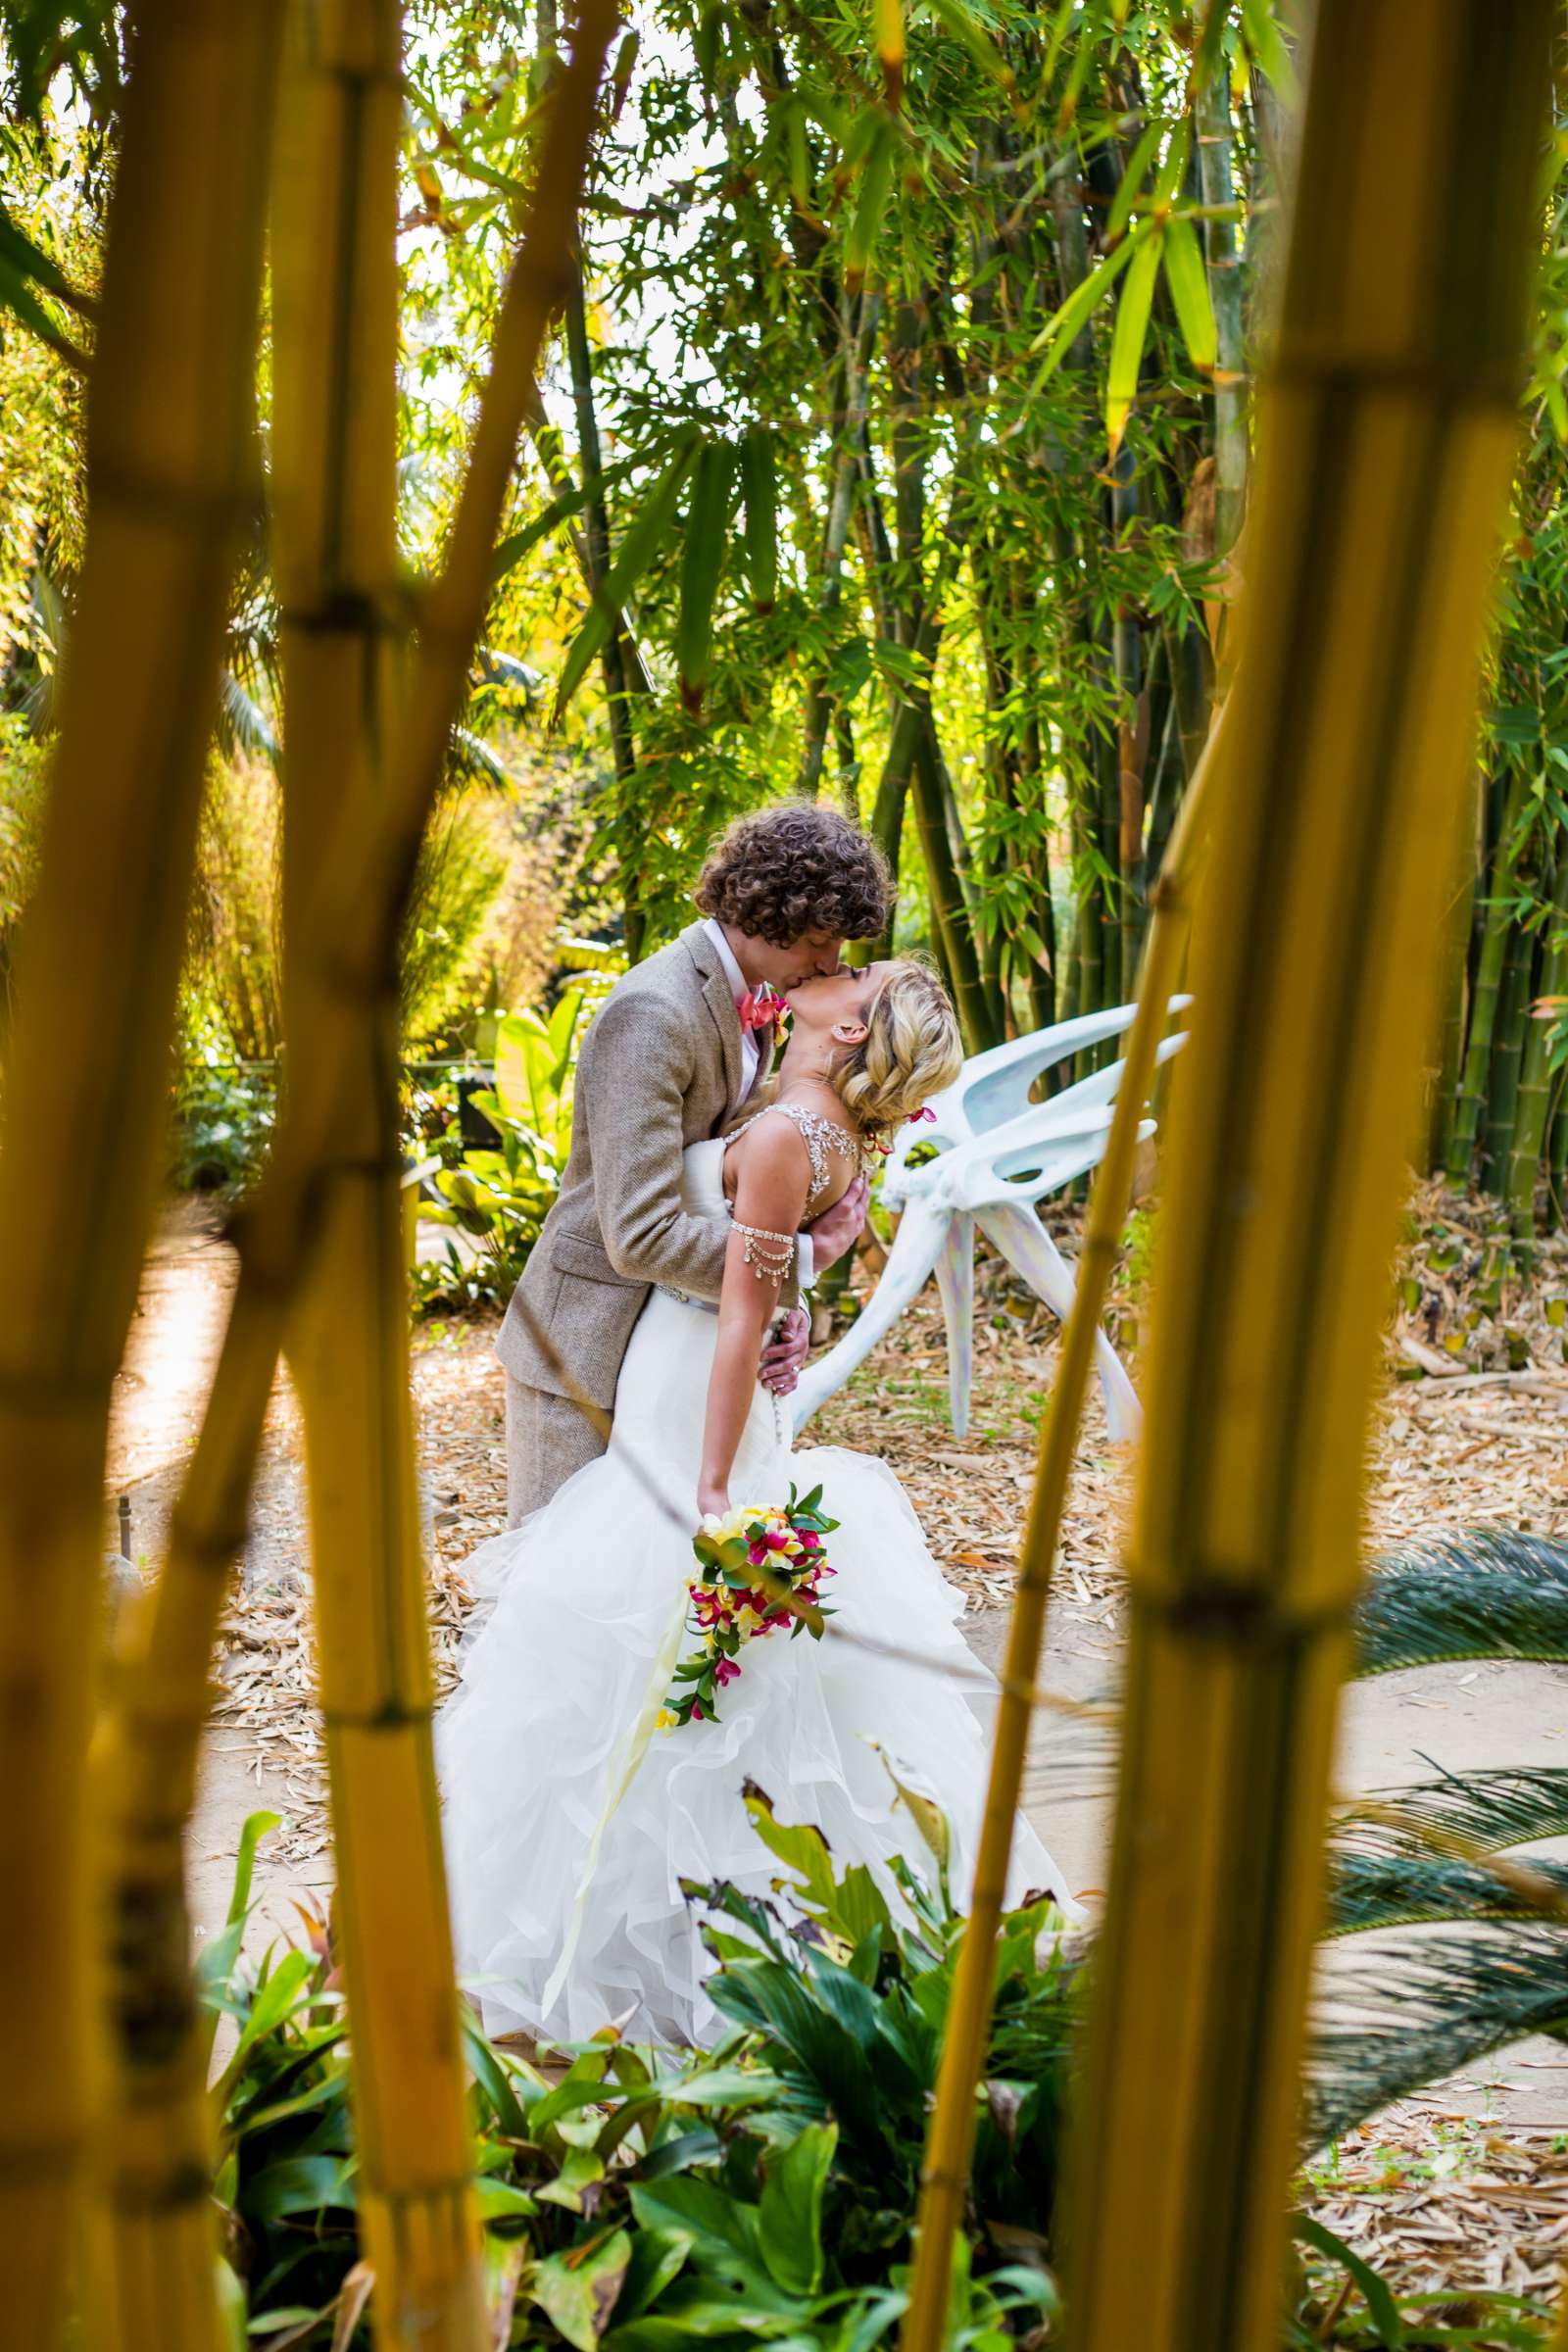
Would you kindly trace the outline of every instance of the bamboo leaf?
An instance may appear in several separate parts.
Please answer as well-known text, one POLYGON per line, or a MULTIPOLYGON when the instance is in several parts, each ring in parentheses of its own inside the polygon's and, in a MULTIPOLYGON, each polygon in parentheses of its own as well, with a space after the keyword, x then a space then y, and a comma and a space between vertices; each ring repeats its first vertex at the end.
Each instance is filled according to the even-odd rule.
POLYGON ((1139 224, 1068 297, 1031 348, 1046 355, 1032 389, 1037 395, 1096 307, 1153 229, 1152 220, 1139 224))
POLYGON ((1273 10, 1272 0, 1244 0, 1242 16, 1243 37, 1249 52, 1274 88, 1287 109, 1297 108, 1300 99, 1299 80, 1273 10))
POLYGON ((1201 91, 1219 68, 1223 49, 1223 37, 1231 0, 1209 0, 1194 63, 1192 84, 1195 92, 1201 91))
POLYGON ((1164 242, 1163 235, 1157 231, 1139 245, 1120 295, 1111 342, 1105 401, 1105 418, 1109 451, 1113 456, 1120 445, 1136 393, 1155 280, 1164 242))
POLYGON ((28 275, 19 269, 6 251, 0 247, 0 308, 6 310, 42 342, 77 367, 85 367, 85 357, 56 322, 34 291, 28 275))
POLYGON ((964 47, 981 71, 1009 91, 1013 86, 1013 74, 996 43, 960 0, 926 0, 926 4, 940 24, 964 47))
POLYGON ((891 187, 895 158, 895 130, 892 117, 884 110, 877 110, 878 117, 861 171, 858 194, 845 242, 845 284, 851 292, 858 291, 864 281, 877 241, 891 187))
POLYGON ((740 461, 745 511, 746 562, 754 609, 760 615, 773 611, 777 594, 776 446, 772 434, 760 428, 754 428, 741 443, 740 461))
POLYGON ((616 480, 624 477, 630 467, 621 465, 583 483, 561 491, 533 520, 499 543, 493 557, 492 579, 497 584, 542 540, 580 512, 616 480))
POLYGON ((1217 331, 1201 250, 1194 223, 1186 217, 1172 216, 1165 223, 1163 244, 1166 274, 1189 355, 1197 368, 1211 373, 1217 359, 1217 331))
POLYGON ((1185 117, 1177 123, 1152 192, 1155 207, 1171 204, 1186 172, 1192 133, 1191 120, 1185 117))
POLYGON ((807 115, 799 100, 792 94, 785 105, 785 132, 792 198, 798 210, 805 214, 810 213, 811 189, 808 155, 806 132, 807 115))
POLYGON ((1164 119, 1156 116, 1147 126, 1135 147, 1120 179, 1105 221, 1104 242, 1108 248, 1121 236, 1167 126, 1164 119))
POLYGON ((713 611, 723 564, 734 460, 734 448, 727 442, 706 442, 698 455, 683 548, 676 648, 681 696, 686 709, 695 715, 701 710, 706 685, 710 674, 713 611))
POLYGON ((671 520, 683 483, 697 450, 694 436, 671 460, 622 537, 620 549, 568 651, 558 688, 551 725, 557 725, 587 669, 607 642, 616 614, 651 561, 671 520))

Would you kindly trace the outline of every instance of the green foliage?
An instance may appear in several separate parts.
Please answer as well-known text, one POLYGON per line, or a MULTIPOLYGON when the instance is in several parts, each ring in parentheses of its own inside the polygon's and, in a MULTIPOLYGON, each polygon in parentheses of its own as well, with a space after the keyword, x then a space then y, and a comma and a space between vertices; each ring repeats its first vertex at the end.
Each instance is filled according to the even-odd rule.
POLYGON ((0 713, 0 1048, 12 1016, 16 952, 22 916, 29 897, 36 870, 46 776, 45 756, 19 715, 0 713))
POLYGON ((471 1098, 497 1134, 496 1146, 465 1151, 457 1167, 441 1171, 436 1180, 444 1204, 421 1209, 428 1221, 461 1228, 481 1245, 478 1265, 467 1269, 456 1255, 448 1273, 427 1276, 427 1298, 450 1298, 455 1279, 466 1299, 507 1303, 560 1189, 570 1147, 573 1071, 585 1019, 586 992, 581 985, 566 988, 548 1020, 530 1008, 505 1015, 497 1025, 495 1087, 471 1098))
MULTIPOLYGON (((725 1886, 690 1890, 724 1924, 709 1934, 721 1967, 712 1982, 736 2027, 712 2052, 664 2053, 602 2037, 569 2051, 550 2074, 466 2026, 480 2203, 498 2343, 565 2341, 583 2352, 671 2352, 685 2337, 762 2338, 833 2352, 864 2352, 893 2332, 903 2312, 912 2189, 959 1924, 950 1905, 907 1875, 908 1914, 900 1921, 859 1870, 838 1878, 816 1833, 778 1825, 760 1796, 753 1813, 785 1865, 778 1903, 743 1903, 725 1886)), ((217 2185, 227 2259, 242 2281, 252 2335, 323 2348, 351 2328, 357 2292, 356 2166, 345 2018, 326 1922, 309 1922, 306 1944, 246 1963, 239 1956, 255 1839, 276 1822, 263 1815, 250 1826, 230 1926, 204 1964, 202 1996, 234 2035, 218 2087, 222 2141, 217 2185)), ((1055 1914, 1042 1901, 1007 1917, 999 1953, 1001 1999, 985 2094, 975 2214, 954 2285, 954 2346, 1000 2352, 1057 2317, 1048 2239, 1076 1972, 1057 1947, 1055 1914)))
POLYGON ((171 1181, 177 1191, 233 1194, 246 1190, 261 1171, 276 1114, 276 1079, 271 1062, 237 1062, 227 1033, 210 1018, 192 1022, 178 1046, 172 1101, 171 1181))

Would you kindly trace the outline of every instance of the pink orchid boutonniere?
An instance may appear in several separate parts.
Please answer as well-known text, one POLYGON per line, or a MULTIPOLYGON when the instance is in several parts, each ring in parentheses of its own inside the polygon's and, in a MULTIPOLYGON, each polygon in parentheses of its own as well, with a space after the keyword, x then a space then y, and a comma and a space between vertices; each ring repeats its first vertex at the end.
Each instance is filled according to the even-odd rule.
POLYGON ((788 1039, 792 1015, 788 1001, 765 984, 744 996, 738 1007, 742 1029, 757 1032, 770 1031, 774 1049, 781 1052, 788 1039))

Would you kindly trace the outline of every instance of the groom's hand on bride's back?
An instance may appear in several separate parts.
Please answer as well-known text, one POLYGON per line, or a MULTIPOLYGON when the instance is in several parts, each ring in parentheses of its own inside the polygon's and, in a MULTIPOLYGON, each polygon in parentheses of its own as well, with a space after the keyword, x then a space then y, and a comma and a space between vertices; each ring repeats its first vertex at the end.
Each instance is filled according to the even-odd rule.
POLYGON ((761 1385, 775 1396, 786 1396, 795 1389, 809 1347, 810 1317, 804 1307, 794 1307, 780 1320, 774 1337, 768 1341, 761 1355, 759 1376, 761 1385))
POLYGON ((865 1228, 870 1182, 862 1174, 855 1180, 837 1201, 808 1228, 812 1244, 814 1271, 818 1276, 850 1250, 865 1228))

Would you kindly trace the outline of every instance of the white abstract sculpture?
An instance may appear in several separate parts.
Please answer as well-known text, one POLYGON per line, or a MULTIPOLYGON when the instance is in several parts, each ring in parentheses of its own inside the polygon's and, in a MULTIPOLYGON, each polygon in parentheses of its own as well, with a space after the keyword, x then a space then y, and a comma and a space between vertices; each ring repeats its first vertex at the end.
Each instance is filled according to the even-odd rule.
MULTIPOLYGON (((795 1393, 796 1431, 848 1380, 935 1271, 948 1330, 950 1417, 956 1436, 967 1434, 972 1375, 973 1245, 975 1224, 1063 1322, 1075 1298, 1071 1272, 1035 1212, 1035 1203, 1098 1164, 1103 1152, 1123 1062, 1117 1061, 1038 1103, 1028 1101, 1031 1087, 1043 1071, 1126 1030, 1136 1009, 1128 1004, 1043 1029, 969 1058, 954 1086, 932 1101, 933 1119, 905 1129, 883 1168, 882 1200, 903 1209, 888 1259, 871 1297, 844 1337, 804 1374, 795 1393), (935 1156, 910 1166, 909 1153, 917 1145, 935 1146, 935 1156)), ((1109 1436, 1119 1442, 1138 1435, 1142 1411, 1127 1374, 1104 1333, 1099 1333, 1097 1351, 1109 1436)), ((1163 1062, 1187 1041, 1180 1033, 1162 1042, 1157 1057, 1163 1062)), ((1143 1119, 1140 1138, 1153 1134, 1154 1121, 1143 1119)), ((1170 1000, 1173 1013, 1192 1002, 1183 997, 1170 1000)))

